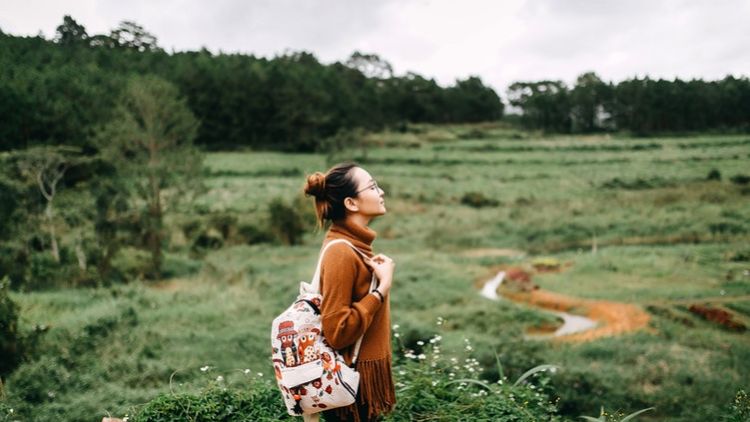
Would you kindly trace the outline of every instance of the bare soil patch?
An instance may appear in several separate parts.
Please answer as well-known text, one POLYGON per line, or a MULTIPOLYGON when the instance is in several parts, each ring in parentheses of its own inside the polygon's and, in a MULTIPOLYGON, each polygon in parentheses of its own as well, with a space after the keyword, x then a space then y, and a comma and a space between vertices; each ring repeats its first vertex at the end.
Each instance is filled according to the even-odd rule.
POLYGON ((503 296, 516 302, 528 304, 546 309, 567 312, 574 310, 593 320, 599 322, 600 326, 584 332, 557 337, 556 340, 563 341, 589 341, 602 337, 618 335, 646 328, 650 320, 650 315, 638 306, 631 304, 600 300, 583 299, 552 292, 541 289, 537 289, 527 292, 505 291, 503 296))

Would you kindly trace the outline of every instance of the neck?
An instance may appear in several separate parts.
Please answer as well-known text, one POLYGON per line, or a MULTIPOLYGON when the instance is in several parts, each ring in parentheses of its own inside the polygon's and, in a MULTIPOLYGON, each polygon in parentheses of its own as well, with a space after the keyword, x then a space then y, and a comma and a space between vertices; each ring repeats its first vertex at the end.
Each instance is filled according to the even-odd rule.
POLYGON ((360 226, 367 227, 372 219, 371 217, 368 217, 361 214, 351 214, 347 215, 346 220, 349 224, 354 224, 360 226))

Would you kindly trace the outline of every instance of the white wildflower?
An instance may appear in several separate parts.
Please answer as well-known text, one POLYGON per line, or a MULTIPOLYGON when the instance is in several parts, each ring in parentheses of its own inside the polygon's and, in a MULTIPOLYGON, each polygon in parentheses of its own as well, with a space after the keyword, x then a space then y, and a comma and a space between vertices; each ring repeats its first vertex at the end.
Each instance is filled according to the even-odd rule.
POLYGON ((416 343, 420 346, 423 346, 425 343, 424 342, 420 340, 421 341, 419 341, 416 343))
POLYGON ((397 330, 400 326, 398 324, 394 324, 392 327, 393 330, 397 330))
POLYGON ((210 368, 211 367, 207 365, 202 367, 199 369, 203 372, 205 372, 209 370, 210 368))
POLYGON ((216 382, 220 383, 224 381, 224 377, 220 375, 218 377, 217 375, 216 382))
POLYGON ((418 359, 422 360, 426 359, 426 355, 424 354, 420 354, 416 357, 418 357, 418 359))
POLYGON ((250 369, 246 369, 242 372, 244 372, 244 374, 250 374, 251 372, 251 370, 250 369))

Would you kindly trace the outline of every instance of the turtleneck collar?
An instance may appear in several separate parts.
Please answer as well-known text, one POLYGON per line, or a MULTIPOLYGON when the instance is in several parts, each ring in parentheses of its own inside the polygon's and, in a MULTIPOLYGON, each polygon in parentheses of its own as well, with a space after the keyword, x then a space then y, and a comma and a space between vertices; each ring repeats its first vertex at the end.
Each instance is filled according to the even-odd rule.
POLYGON ((372 243, 375 238, 377 233, 367 226, 362 226, 347 220, 340 220, 334 222, 329 229, 326 235, 325 240, 327 241, 332 239, 341 238, 348 240, 356 247, 367 255, 372 257, 372 243))

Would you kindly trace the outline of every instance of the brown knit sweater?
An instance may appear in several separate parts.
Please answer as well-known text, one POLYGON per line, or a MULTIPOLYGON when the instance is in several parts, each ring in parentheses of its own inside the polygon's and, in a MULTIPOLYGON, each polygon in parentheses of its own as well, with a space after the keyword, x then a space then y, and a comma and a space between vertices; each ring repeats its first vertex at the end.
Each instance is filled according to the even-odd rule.
MULTIPOLYGON (((352 361, 354 345, 360 336, 364 335, 355 369, 360 373, 359 402, 343 408, 335 409, 336 414, 341 418, 359 421, 359 410, 366 406, 368 418, 391 411, 396 402, 391 370, 390 295, 386 294, 383 302, 374 294, 369 293, 372 273, 364 263, 362 257, 344 243, 331 245, 321 263, 320 287, 323 298, 321 309, 323 334, 332 347, 340 351, 349 365, 352 361)), ((346 239, 367 256, 373 257, 371 245, 377 233, 365 226, 340 221, 334 223, 326 234, 323 244, 335 239, 346 239)))

